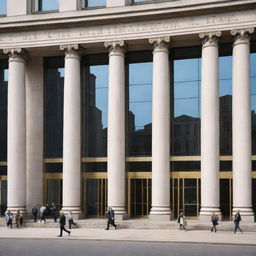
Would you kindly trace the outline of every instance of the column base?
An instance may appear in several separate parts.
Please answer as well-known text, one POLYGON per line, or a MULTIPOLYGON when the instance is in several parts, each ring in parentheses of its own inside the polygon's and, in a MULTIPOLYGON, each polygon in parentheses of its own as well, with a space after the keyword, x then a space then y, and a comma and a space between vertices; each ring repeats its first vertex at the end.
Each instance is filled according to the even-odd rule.
POLYGON ((149 217, 148 217, 150 221, 170 221, 173 217, 172 213, 169 207, 155 207, 153 206, 150 212, 149 217))
POLYGON ((74 207, 76 206, 68 207, 62 206, 64 207, 60 210, 66 215, 70 212, 68 211, 71 211, 74 220, 83 219, 85 215, 84 214, 81 210, 80 207, 74 207))
POLYGON ((222 221, 222 215, 219 207, 202 207, 200 210, 199 217, 199 221, 202 222, 209 222, 211 221, 211 217, 213 212, 218 215, 220 221, 221 219, 222 221))
POLYGON ((250 223, 254 222, 255 220, 254 212, 253 212, 252 208, 248 207, 234 207, 232 211, 232 215, 234 220, 234 217, 237 211, 239 211, 241 216, 242 222, 245 223, 245 222, 250 223))

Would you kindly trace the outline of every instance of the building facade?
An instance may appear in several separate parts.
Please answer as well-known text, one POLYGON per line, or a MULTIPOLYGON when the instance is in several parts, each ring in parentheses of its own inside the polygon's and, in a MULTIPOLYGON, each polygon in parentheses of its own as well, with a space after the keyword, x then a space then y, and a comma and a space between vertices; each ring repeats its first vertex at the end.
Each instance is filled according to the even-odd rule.
POLYGON ((71 210, 79 218, 104 217, 107 205, 112 206, 120 219, 146 217, 152 220, 168 220, 176 217, 181 210, 189 217, 207 220, 214 211, 225 219, 232 219, 232 215, 239 209, 245 221, 253 222, 256 211, 256 2, 252 0, 86 0, 0 0, 0 187, 2 212, 6 205, 12 211, 30 212, 33 204, 55 204, 65 211, 71 210))

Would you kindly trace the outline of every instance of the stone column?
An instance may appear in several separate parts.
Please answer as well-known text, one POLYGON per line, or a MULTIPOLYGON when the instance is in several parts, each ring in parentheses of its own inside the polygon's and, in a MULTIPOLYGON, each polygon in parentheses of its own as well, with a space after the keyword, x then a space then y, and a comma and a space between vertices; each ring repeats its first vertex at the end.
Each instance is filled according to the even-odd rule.
POLYGON ((80 58, 79 47, 76 43, 75 45, 66 45, 60 46, 60 50, 65 50, 65 66, 64 89, 64 103, 63 136, 63 206, 62 210, 65 212, 71 210, 75 217, 79 218, 83 215, 80 207, 81 199, 80 194, 81 196, 81 92, 80 69, 80 58))
POLYGON ((153 84, 152 107, 152 206, 149 217, 150 220, 170 220, 171 215, 170 204, 170 117, 170 76, 168 43, 170 42, 170 37, 164 37, 162 38, 153 38, 149 39, 149 42, 154 45, 153 58, 153 84))
POLYGON ((202 40, 202 58, 201 81, 201 199, 200 220, 205 221, 210 221, 210 217, 214 211, 220 217, 221 216, 219 201, 219 126, 219 74, 218 37, 222 36, 220 31, 215 33, 203 33, 199 35, 202 40))
POLYGON ((231 32, 234 37, 233 50, 233 67, 232 74, 233 72, 232 81, 233 81, 232 88, 233 92, 232 99, 232 121, 233 143, 233 215, 239 209, 243 220, 244 221, 254 221, 254 215, 252 209, 252 173, 251 150, 251 98, 250 75, 250 42, 249 33, 253 33, 254 29, 237 30, 232 30, 231 32))
POLYGON ((19 48, 16 49, 4 49, 4 53, 9 53, 9 70, 8 93, 8 127, 7 148, 8 173, 7 171, 8 179, 8 210, 15 212, 18 210, 26 214, 26 126, 25 103, 25 58, 24 51, 19 48))
POLYGON ((125 61, 124 63, 125 55, 125 45, 124 41, 118 41, 114 42, 106 42, 105 47, 109 48, 109 82, 108 105, 108 146, 107 150, 108 154, 108 205, 114 209, 117 218, 122 219, 126 218, 125 199, 125 61))
POLYGON ((26 205, 28 210, 31 211, 33 204, 36 204, 37 206, 41 206, 43 202, 43 57, 30 57, 27 63, 26 70, 26 150, 27 148, 26 157, 26 205))

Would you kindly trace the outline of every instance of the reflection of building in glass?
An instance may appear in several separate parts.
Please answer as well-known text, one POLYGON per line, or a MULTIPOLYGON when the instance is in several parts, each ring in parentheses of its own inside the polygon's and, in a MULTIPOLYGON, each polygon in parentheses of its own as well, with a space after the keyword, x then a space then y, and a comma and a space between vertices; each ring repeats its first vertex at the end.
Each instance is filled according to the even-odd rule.
POLYGON ((0 157, 0 161, 7 161, 7 115, 7 89, 8 81, 6 81, 5 73, 5 69, 0 67, 0 153, 1 151, 0 157))
POLYGON ((86 76, 86 82, 84 88, 84 100, 83 98, 84 109, 83 113, 84 117, 84 121, 85 129, 83 129, 84 134, 84 138, 87 143, 84 143, 85 148, 84 149, 85 155, 93 157, 98 156, 106 156, 106 151, 107 147, 106 143, 107 139, 107 128, 103 128, 102 117, 102 111, 96 107, 96 76, 91 73, 86 76))
POLYGON ((199 153, 199 148, 200 142, 199 144, 200 132, 200 118, 195 118, 190 116, 184 115, 180 115, 182 116, 175 117, 174 120, 174 134, 173 138, 174 142, 173 145, 174 155, 198 155, 199 153))
POLYGON ((226 155, 231 154, 232 154, 232 95, 226 95, 219 98, 220 117, 220 154, 226 155))
MULTIPOLYGON (((251 119, 252 117, 252 142, 255 142, 256 140, 256 113, 254 109, 251 113, 252 114, 251 119)), ((256 143, 252 143, 252 154, 256 154, 256 143)), ((254 168, 253 170, 255 170, 254 168)))
POLYGON ((58 68, 52 68, 48 70, 47 75, 46 80, 47 78, 47 83, 46 87, 49 92, 45 98, 46 99, 45 112, 45 127, 47 130, 45 138, 45 157, 62 157, 63 153, 63 148, 62 144, 63 136, 63 106, 64 84, 64 78, 58 68))
POLYGON ((151 155, 151 148, 152 128, 152 123, 145 125, 143 129, 140 129, 136 130, 135 127, 135 118, 134 114, 130 111, 129 112, 129 134, 130 140, 129 151, 130 155, 151 155))

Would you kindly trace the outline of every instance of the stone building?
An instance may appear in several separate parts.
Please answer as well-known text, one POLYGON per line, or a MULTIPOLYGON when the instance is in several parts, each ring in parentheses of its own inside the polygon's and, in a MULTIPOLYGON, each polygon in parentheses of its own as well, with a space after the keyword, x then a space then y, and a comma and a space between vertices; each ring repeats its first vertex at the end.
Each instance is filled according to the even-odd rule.
POLYGON ((256 102, 256 0, 47 0, 0 0, 0 187, 2 212, 5 206, 12 211, 20 210, 30 212, 33 204, 54 203, 65 211, 71 210, 78 218, 104 217, 107 205, 112 206, 120 219, 142 217, 154 220, 167 220, 177 216, 182 209, 186 216, 207 220, 214 210, 225 219, 231 219, 234 212, 239 209, 244 220, 253 222, 256 211, 256 124, 255 120, 256 102))

